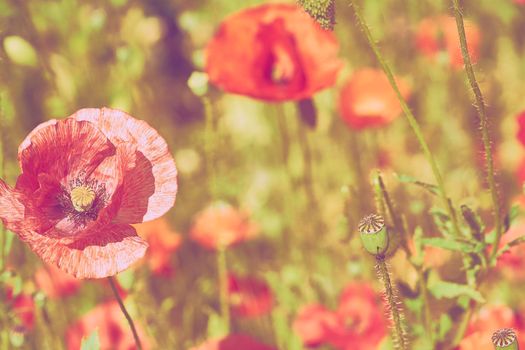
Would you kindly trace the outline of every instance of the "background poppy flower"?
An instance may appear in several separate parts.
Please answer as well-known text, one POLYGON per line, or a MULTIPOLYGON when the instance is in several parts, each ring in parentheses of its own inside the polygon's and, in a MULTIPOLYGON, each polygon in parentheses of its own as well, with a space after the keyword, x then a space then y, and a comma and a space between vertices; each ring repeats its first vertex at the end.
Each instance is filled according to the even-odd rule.
POLYGON ((210 340, 204 343, 199 346, 189 349, 192 350, 238 350, 243 349, 248 350, 277 350, 276 348, 263 344, 252 338, 246 335, 238 334, 232 334, 220 339, 214 340, 210 340))
POLYGON ((23 331, 29 331, 33 329, 35 321, 35 304, 34 300, 32 296, 27 294, 19 294, 15 296, 13 295, 13 291, 11 287, 7 287, 6 292, 5 290, 7 304, 17 319, 23 331))
POLYGON ((373 289, 369 284, 362 282, 355 282, 347 285, 340 296, 338 308, 336 311, 339 321, 336 328, 332 329, 328 337, 327 341, 335 347, 339 349, 349 350, 354 349, 375 350, 380 342, 387 335, 387 325, 384 315, 381 298, 373 289))
MULTIPOLYGON (((100 350, 131 350, 136 349, 135 342, 131 330, 122 315, 119 305, 114 300, 97 306, 79 319, 78 321, 69 327, 66 333, 66 339, 67 349, 72 350, 79 350, 82 338, 90 335, 93 331, 97 330, 100 343, 100 350)), ((144 333, 139 324, 135 324, 144 349, 150 349, 152 342, 144 333)))
POLYGON ((206 48, 206 70, 212 83, 226 91, 269 101, 301 100, 311 97, 314 93, 335 83, 337 74, 342 65, 337 56, 339 46, 333 33, 322 29, 314 20, 297 5, 285 4, 265 4, 237 12, 224 20, 206 48))
MULTIPOLYGON (((463 61, 457 29, 456 23, 454 17, 444 16, 424 18, 418 25, 415 41, 417 49, 424 55, 432 59, 437 59, 439 54, 447 53, 449 64, 453 67, 459 69, 463 68, 463 61)), ((479 54, 480 34, 478 27, 472 22, 465 20, 465 32, 472 61, 476 62, 479 54)))
POLYGON ((171 276, 174 273, 174 269, 170 261, 172 254, 180 247, 182 240, 181 236, 174 232, 170 227, 168 221, 164 218, 160 218, 149 222, 133 225, 137 231, 138 235, 145 239, 149 245, 149 248, 146 257, 147 262, 152 272, 156 275, 167 277, 171 276))
POLYGON ((240 277, 233 274, 229 274, 228 279, 228 294, 231 307, 234 314, 240 317, 255 317, 266 314, 271 311, 273 304, 273 296, 269 287, 264 281, 255 278, 247 277, 240 277))
POLYGON ((46 265, 39 268, 35 273, 35 281, 38 287, 50 298, 57 298, 69 296, 75 294, 80 287, 81 283, 79 280, 64 272, 53 265, 46 264, 46 265))
POLYGON ((382 305, 379 296, 370 285, 360 282, 355 282, 347 285, 340 296, 338 308, 335 312, 330 311, 319 305, 313 305, 303 308, 298 315, 293 326, 295 332, 301 337, 304 345, 313 346, 329 344, 337 349, 346 350, 356 349, 375 350, 386 334, 387 325, 384 319, 382 305))
POLYGON ((518 125, 518 130, 517 135, 516 135, 519 142, 524 146, 525 146, 525 111, 522 111, 522 112, 518 114, 516 118, 518 125))
MULTIPOLYGON (((340 113, 344 121, 352 128, 356 130, 373 127, 381 127, 387 125, 395 119, 401 114, 402 110, 395 93, 385 75, 381 70, 370 68, 364 68, 354 72, 350 79, 345 83, 340 92, 339 99, 339 107, 340 113)), ((406 99, 410 96, 411 92, 409 87, 405 81, 401 79, 396 79, 402 95, 406 99)))
MULTIPOLYGON (((492 305, 482 307, 470 322, 467 330, 466 335, 459 345, 457 350, 490 350, 494 349, 491 339, 492 334, 497 330, 503 328, 513 328, 519 332, 521 327, 517 316, 513 310, 504 305, 492 305)), ((522 339, 520 342, 520 347, 524 346, 525 344, 522 339)))
POLYGON ((293 323, 293 330, 301 339, 304 345, 310 347, 316 347, 326 342, 332 330, 337 327, 339 320, 335 313, 318 304, 313 304, 302 307, 299 311, 293 323))
POLYGON ((175 164, 163 138, 144 121, 137 120, 121 111, 104 108, 100 109, 82 109, 65 120, 51 120, 36 127, 19 146, 18 155, 22 171, 13 190, 0 179, 0 207, 5 208, 0 215, 7 228, 16 233, 46 262, 55 265, 78 278, 100 278, 116 274, 144 255, 147 245, 136 233, 131 224, 154 219, 162 215, 173 206, 177 189, 175 164))
POLYGON ((190 234, 192 239, 204 247, 211 249, 216 249, 222 247, 226 247, 243 241, 253 237, 258 233, 258 229, 255 224, 250 221, 247 213, 234 208, 228 204, 222 202, 211 205, 196 215, 190 234))

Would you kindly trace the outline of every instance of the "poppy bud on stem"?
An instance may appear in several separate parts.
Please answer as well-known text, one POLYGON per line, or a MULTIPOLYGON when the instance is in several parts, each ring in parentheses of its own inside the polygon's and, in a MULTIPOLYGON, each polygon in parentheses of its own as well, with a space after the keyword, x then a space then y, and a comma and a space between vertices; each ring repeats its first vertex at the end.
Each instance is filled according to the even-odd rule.
POLYGON ((367 251, 376 257, 376 269, 378 276, 384 285, 384 296, 388 311, 393 323, 395 345, 397 349, 404 350, 408 350, 405 328, 403 324, 403 313, 399 306, 399 302, 397 298, 397 294, 391 282, 390 274, 387 267, 384 254, 388 248, 389 239, 388 236, 388 229, 382 216, 375 214, 370 214, 362 219, 359 223, 358 227, 363 245, 367 251))
POLYGON ((500 329, 494 332, 491 339, 495 350, 519 350, 519 343, 516 334, 513 329, 507 328, 503 328, 505 329, 500 329))

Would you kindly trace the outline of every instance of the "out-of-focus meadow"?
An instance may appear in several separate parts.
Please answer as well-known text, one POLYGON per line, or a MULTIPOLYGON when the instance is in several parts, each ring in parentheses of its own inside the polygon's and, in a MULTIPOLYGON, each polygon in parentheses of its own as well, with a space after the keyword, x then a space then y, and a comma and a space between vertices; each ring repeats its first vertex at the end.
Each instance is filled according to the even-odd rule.
MULTIPOLYGON (((120 109, 151 124, 166 139, 179 171, 176 206, 160 219, 135 226, 140 236, 150 243, 145 258, 117 276, 121 294, 140 334, 145 349, 211 350, 392 349, 388 313, 381 297, 383 285, 376 275, 374 258, 362 246, 357 227, 362 216, 381 210, 371 179, 379 168, 390 198, 407 234, 400 248, 387 258, 411 349, 493 349, 489 338, 497 328, 514 328, 525 345, 525 246, 506 246, 497 263, 485 261, 494 239, 494 218, 478 117, 463 66, 451 1, 442 0, 387 0, 359 1, 362 13, 412 110, 441 172, 463 238, 452 237, 450 216, 439 196, 432 171, 347 1, 335 1, 335 31, 324 30, 292 1, 281 7, 272 1, 262 10, 244 11, 265 1, 96 0, 0 0, 0 117, 2 148, 2 178, 13 185, 19 173, 17 147, 31 130, 48 119, 67 117, 80 108, 105 106, 120 109), (479 232, 472 233, 466 210, 478 214, 479 232)), ((133 337, 106 280, 78 280, 41 261, 15 234, 2 230, 0 244, 0 349, 79 349, 82 337, 84 349, 134 349, 133 337)), ((522 183, 525 179, 525 113, 525 45, 525 5, 516 0, 462 0, 467 40, 475 63, 474 68, 486 102, 504 234, 501 247, 525 233, 525 222, 518 213, 523 205, 522 183)))

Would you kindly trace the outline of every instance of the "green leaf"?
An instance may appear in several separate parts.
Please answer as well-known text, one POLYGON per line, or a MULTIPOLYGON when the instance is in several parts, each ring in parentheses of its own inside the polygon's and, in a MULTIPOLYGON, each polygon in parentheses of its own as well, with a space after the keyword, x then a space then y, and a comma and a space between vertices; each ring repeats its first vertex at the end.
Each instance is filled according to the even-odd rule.
POLYGON ((446 336, 446 335, 452 327, 453 324, 450 316, 446 314, 441 314, 441 316, 439 322, 438 340, 444 340, 446 336))
POLYGON ((440 195, 440 193, 439 189, 436 185, 427 183, 420 181, 415 178, 408 175, 401 174, 397 174, 397 177, 400 182, 413 184, 419 186, 423 188, 429 192, 434 195, 440 195))
POLYGON ((429 289, 432 295, 438 299, 453 299, 462 296, 467 296, 470 298, 482 303, 485 301, 483 297, 480 292, 466 285, 449 282, 440 280, 436 278, 432 281, 429 281, 429 289))
POLYGON ((100 342, 98 334, 98 329, 96 329, 87 337, 83 337, 82 339, 81 346, 80 350, 99 350, 100 348, 100 342))
POLYGON ((456 251, 467 253, 473 253, 478 252, 479 248, 476 247, 476 245, 466 242, 458 241, 453 239, 449 239, 438 237, 434 237, 430 238, 424 238, 421 240, 423 245, 436 247, 447 250, 456 251))

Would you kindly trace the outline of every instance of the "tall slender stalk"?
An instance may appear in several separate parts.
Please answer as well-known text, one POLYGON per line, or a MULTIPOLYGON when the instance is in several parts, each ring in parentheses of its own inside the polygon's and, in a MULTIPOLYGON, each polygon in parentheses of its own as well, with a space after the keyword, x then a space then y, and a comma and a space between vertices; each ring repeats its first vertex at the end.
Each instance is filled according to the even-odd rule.
POLYGON ((224 247, 219 247, 217 251, 217 267, 219 283, 220 303, 221 315, 223 324, 226 328, 227 333, 229 333, 230 323, 230 312, 228 300, 228 281, 227 270, 226 251, 224 247))
POLYGON ((398 304, 396 293, 392 285, 389 272, 383 255, 377 255, 376 258, 377 265, 376 266, 378 274, 383 282, 385 291, 385 298, 388 305, 389 312, 392 318, 395 337, 395 346, 401 350, 408 350, 408 343, 406 337, 406 332, 403 323, 404 322, 401 311, 398 304))
POLYGON ((119 305, 121 310, 125 317, 130 327, 138 350, 143 350, 142 345, 135 326, 134 323, 125 306, 116 286, 114 279, 111 275, 108 279, 110 285, 114 295, 119 305))
POLYGON ((487 180, 490 189, 494 214, 494 218, 496 231, 496 238, 490 258, 492 260, 495 258, 498 248, 502 233, 502 227, 500 207, 494 172, 494 164, 492 152, 491 143, 488 127, 488 118, 486 112, 484 99, 480 88, 477 82, 468 49, 468 45, 465 32, 463 16, 461 10, 458 0, 452 0, 455 18, 460 40, 461 51, 468 80, 475 97, 475 104, 480 120, 480 126, 486 161, 487 173, 487 180))
MULTIPOLYGON (((5 180, 5 166, 4 141, 3 108, 3 97, 0 92, 0 178, 5 180)), ((3 271, 5 267, 7 233, 3 224, 0 222, 0 271, 3 271)))
POLYGON ((455 234, 459 236, 460 232, 455 212, 446 192, 442 175, 425 139, 418 123, 403 97, 399 89, 392 72, 389 66, 384 59, 371 33, 369 28, 361 14, 359 8, 354 0, 349 0, 354 10, 359 26, 364 33, 368 42, 376 57, 382 69, 386 75, 397 97, 408 122, 413 131, 426 159, 430 165, 439 189, 439 193, 445 207, 452 223, 455 234))

